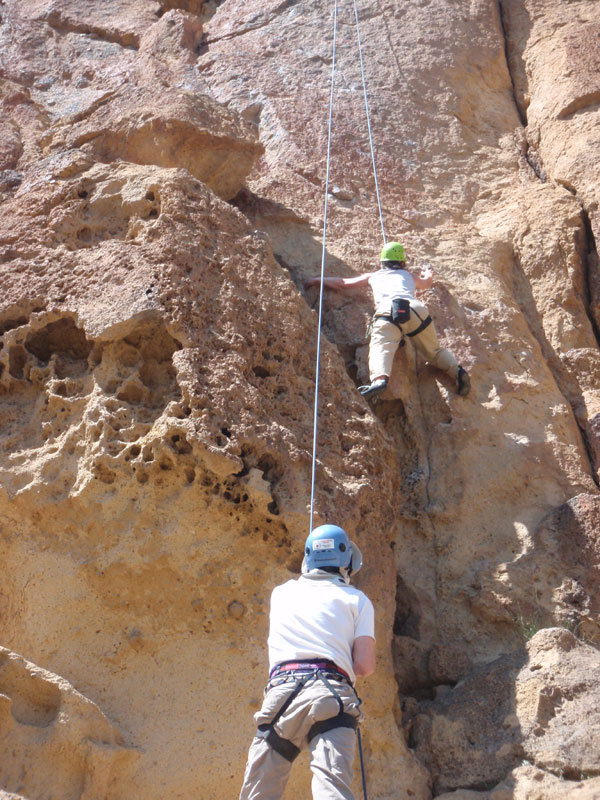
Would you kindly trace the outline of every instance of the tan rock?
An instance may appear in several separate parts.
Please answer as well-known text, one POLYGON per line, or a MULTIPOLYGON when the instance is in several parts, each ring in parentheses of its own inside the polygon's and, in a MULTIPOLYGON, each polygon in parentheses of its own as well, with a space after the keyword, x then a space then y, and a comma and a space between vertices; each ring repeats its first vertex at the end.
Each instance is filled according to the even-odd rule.
POLYGON ((148 89, 123 90, 116 95, 103 97, 101 102, 90 108, 84 120, 70 124, 50 133, 46 140, 47 147, 51 150, 83 148, 86 153, 103 162, 122 161, 172 168, 183 168, 205 183, 222 198, 231 199, 242 187, 246 177, 262 148, 256 141, 253 126, 227 111, 206 97, 198 98, 184 91, 162 90, 160 95, 148 89))
MULTIPOLYGON (((35 656, 65 670, 82 646, 96 665, 84 683, 102 688, 103 705, 126 721, 133 742, 147 753, 134 770, 123 770, 117 791, 123 796, 134 789, 149 796, 178 762, 177 783, 193 793, 210 770, 228 775, 210 790, 228 796, 237 789, 253 725, 247 694, 259 698, 265 673, 264 651, 267 593, 261 589, 300 568, 299 549, 305 530, 315 341, 300 350, 296 345, 313 323, 313 315, 272 255, 266 238, 253 231, 247 220, 186 171, 128 164, 90 164, 79 152, 49 158, 29 171, 20 189, 6 205, 1 238, 14 280, 7 275, 2 349, 3 501, 10 510, 10 538, 2 544, 5 562, 40 569, 39 552, 30 563, 17 533, 32 506, 60 505, 67 513, 47 517, 54 533, 36 584, 7 586, 4 598, 35 656), (60 585, 61 600, 48 605, 42 620, 33 593, 41 598, 60 585), (230 725, 239 726, 240 708, 248 712, 232 758, 230 725), (189 713, 198 701, 204 709, 220 709, 219 719, 189 713), (214 680, 214 663, 222 664, 224 684, 214 680), (76 540, 81 544, 77 563, 69 553, 76 540), (127 673, 126 686, 114 679, 115 670, 127 673), (115 515, 107 525, 101 519, 112 505, 115 515), (249 335, 249 319, 264 322, 249 335), (165 674, 177 676, 165 691, 165 674), (287 358, 278 360, 285 338, 287 358), (36 306, 34 297, 54 299, 36 306), (41 624, 46 645, 37 640, 41 624)), ((365 541, 365 529, 351 531, 352 514, 364 503, 365 512, 375 502, 369 473, 382 472, 382 451, 365 447, 380 437, 365 404, 348 389, 338 392, 349 381, 331 346, 324 343, 321 423, 327 442, 320 460, 319 515, 344 514, 352 534, 365 541), (344 428, 333 423, 344 404, 344 428)), ((390 671, 365 696, 373 712, 366 736, 375 764, 398 758, 415 786, 427 784, 422 769, 411 757, 391 715, 396 688, 390 671)), ((384 544, 365 567, 363 583, 380 608, 379 636, 384 664, 394 598, 386 589, 396 579, 384 544)), ((379 527, 371 537, 386 539, 379 527)))
POLYGON ((564 800, 594 800, 599 796, 600 786, 600 778, 590 778, 583 781, 567 780, 563 778, 559 778, 530 765, 525 765, 512 770, 504 781, 489 791, 482 792, 466 790, 458 790, 437 796, 436 800, 564 800))
MULTIPOLYGON (((2 137, 0 188, 0 559, 0 640, 70 680, 116 722, 140 758, 121 764, 96 752, 85 775, 109 775, 108 800, 236 797, 266 673, 265 639, 269 591, 297 568, 308 525, 316 337, 316 296, 302 291, 303 280, 320 270, 332 36, 330 3, 174 0, 90 3, 85 16, 71 0, 6 0, 0 8, 0 93, 2 137)), ((377 605, 378 676, 359 685, 365 700, 369 797, 430 800, 432 777, 464 793, 529 792, 593 792, 595 779, 559 781, 556 762, 581 770, 596 735, 595 718, 583 718, 580 695, 567 699, 580 668, 578 649, 550 636, 542 668, 528 675, 510 656, 538 615, 570 624, 591 639, 597 629, 595 524, 599 460, 598 325, 596 57, 598 2, 435 0, 405 4, 367 0, 360 8, 362 41, 386 233, 406 241, 411 267, 432 261, 437 284, 425 295, 441 340, 472 373, 473 391, 465 401, 406 344, 399 352, 386 398, 370 408, 355 391, 367 376, 366 328, 372 308, 368 293, 325 294, 315 517, 344 524, 366 553, 359 582, 377 605), (405 690, 437 695, 429 718, 408 695, 401 710, 395 674, 405 690), (486 705, 457 703, 478 685, 486 705), (459 737, 466 731, 476 743, 493 742, 493 756, 459 737), (552 658, 564 703, 557 707, 552 658), (476 790, 475 772, 496 789, 476 790), (404 737, 420 741, 418 763, 404 737), (528 747, 536 767, 518 767, 528 747), (492 722, 506 705, 501 736, 492 722)), ((381 243, 351 3, 340 4, 326 258, 326 273, 353 276, 375 266, 381 243)), ((296 769, 287 793, 292 800, 309 796, 308 770, 296 769)))
POLYGON ((0 649, 0 781, 4 790, 0 795, 7 800, 18 797, 35 798, 50 794, 64 799, 107 797, 116 777, 137 760, 138 754, 124 745, 122 736, 93 702, 76 691, 65 679, 41 669, 5 648, 0 649))
MULTIPOLYGON (((496 782, 524 758, 541 770, 573 781, 597 774, 600 730, 596 712, 600 687, 597 679, 600 656, 597 650, 582 643, 562 628, 540 630, 528 643, 526 649, 501 658, 489 665, 477 668, 451 692, 434 701, 421 704, 421 712, 414 721, 412 732, 417 754, 425 760, 434 777, 434 791, 438 794, 457 789, 473 789, 496 782)), ((505 796, 498 789, 498 798, 505 796)), ((541 797, 553 796, 542 792, 541 797)), ((491 792, 489 797, 498 800, 491 792)))
POLYGON ((473 594, 472 605, 475 611, 485 616, 511 621, 524 631, 529 627, 537 628, 549 624, 565 625, 595 644, 600 643, 600 609, 597 591, 600 562, 600 549, 598 539, 600 505, 596 495, 579 495, 549 513, 541 522, 534 535, 532 549, 510 563, 498 565, 492 572, 483 571, 476 576, 477 589, 473 594))
POLYGON ((141 34, 156 21, 160 6, 156 0, 146 3, 132 3, 127 0, 113 0, 109 6, 101 0, 91 0, 86 6, 85 15, 76 0, 47 0, 46 7, 40 17, 54 29, 63 33, 68 32, 94 35, 104 40, 117 42, 124 47, 139 46, 141 34))
POLYGON ((197 15, 214 11, 215 0, 157 0, 163 13, 173 9, 181 9, 197 15))
POLYGON ((136 73, 137 82, 150 86, 176 86, 206 93, 206 88, 202 84, 194 65, 202 42, 203 28, 202 20, 197 16, 173 9, 164 14, 157 23, 151 26, 141 38, 136 73))

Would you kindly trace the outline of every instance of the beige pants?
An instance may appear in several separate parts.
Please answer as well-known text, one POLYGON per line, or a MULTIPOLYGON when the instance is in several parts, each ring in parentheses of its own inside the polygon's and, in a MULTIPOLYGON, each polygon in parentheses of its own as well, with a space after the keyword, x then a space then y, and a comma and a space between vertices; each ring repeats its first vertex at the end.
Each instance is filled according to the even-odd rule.
MULTIPOLYGON (((410 300, 411 309, 409 321, 400 328, 392 323, 380 318, 374 319, 370 342, 369 357, 369 369, 371 382, 376 377, 391 375, 393 360, 403 334, 408 334, 415 330, 429 315, 427 307, 418 300, 410 300)), ((458 362, 451 352, 440 347, 434 326, 433 321, 420 333, 410 339, 418 351, 429 363, 445 372, 455 381, 458 376, 458 362)))
MULTIPOLYGON (((339 710, 338 702, 320 680, 308 683, 278 720, 274 728, 279 735, 291 741, 300 749, 308 747, 311 756, 312 786, 313 800, 355 800, 351 788, 356 731, 350 728, 337 728, 316 736, 308 743, 306 739, 309 730, 314 723, 335 716, 339 710)), ((279 800, 282 796, 293 764, 271 748, 263 738, 255 737, 250 747, 240 800, 279 800)), ((271 721, 295 687, 294 681, 272 687, 267 693, 261 709, 255 716, 257 726, 271 721)), ((361 720, 360 702, 351 686, 341 681, 329 680, 344 703, 344 711, 361 720)))

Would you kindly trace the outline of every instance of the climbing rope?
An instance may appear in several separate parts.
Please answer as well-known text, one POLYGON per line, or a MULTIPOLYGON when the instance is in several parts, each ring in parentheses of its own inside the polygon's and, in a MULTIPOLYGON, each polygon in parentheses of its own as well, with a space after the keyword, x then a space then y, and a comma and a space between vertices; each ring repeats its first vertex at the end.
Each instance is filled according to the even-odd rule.
POLYGON ((333 107, 335 76, 338 9, 338 1, 334 0, 334 16, 331 79, 328 125, 328 133, 324 211, 321 266, 321 276, 319 298, 319 307, 317 337, 316 371, 313 427, 312 466, 311 485, 310 518, 309 534, 313 529, 317 444, 319 380, 320 366, 322 315, 324 290, 328 204, 331 152, 333 107))
MULTIPOLYGON (((331 151, 336 59, 337 28, 338 20, 338 0, 334 0, 332 62, 330 85, 326 171, 321 264, 317 340, 316 369, 314 403, 312 461, 310 512, 310 523, 309 534, 312 530, 314 514, 318 418, 318 406, 321 344, 326 248, 331 151)), ((383 241, 385 246, 386 239, 376 166, 374 142, 372 132, 361 39, 357 4, 357 0, 353 0, 365 109, 377 202, 383 241)))
POLYGON ((355 16, 357 37, 359 53, 363 89, 366 117, 369 139, 372 164, 376 194, 382 235, 383 244, 386 245, 386 239, 379 188, 376 166, 374 145, 370 119, 370 115, 365 73, 360 32, 359 20, 357 4, 357 0, 353 0, 355 16))

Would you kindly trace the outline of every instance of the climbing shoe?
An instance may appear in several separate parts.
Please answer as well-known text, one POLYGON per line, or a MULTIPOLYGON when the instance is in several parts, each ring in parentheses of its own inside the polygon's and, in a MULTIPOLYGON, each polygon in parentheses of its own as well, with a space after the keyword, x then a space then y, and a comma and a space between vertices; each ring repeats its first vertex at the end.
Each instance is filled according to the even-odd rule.
POLYGON ((457 378, 457 393, 461 396, 465 397, 469 393, 471 386, 469 375, 463 367, 459 366, 457 378))
POLYGON ((362 386, 358 387, 358 390, 363 397, 372 398, 376 396, 385 390, 387 386, 388 382, 388 378, 382 378, 376 380, 369 385, 362 386))

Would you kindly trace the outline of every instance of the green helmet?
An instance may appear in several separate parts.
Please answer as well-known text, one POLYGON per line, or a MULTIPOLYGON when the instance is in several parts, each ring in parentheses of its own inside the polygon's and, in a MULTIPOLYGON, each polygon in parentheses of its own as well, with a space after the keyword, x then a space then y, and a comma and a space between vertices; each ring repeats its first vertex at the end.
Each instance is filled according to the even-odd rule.
POLYGON ((382 261, 406 261, 404 245, 396 241, 385 244, 381 252, 380 259, 382 261))

